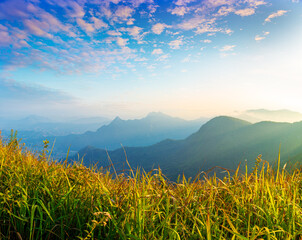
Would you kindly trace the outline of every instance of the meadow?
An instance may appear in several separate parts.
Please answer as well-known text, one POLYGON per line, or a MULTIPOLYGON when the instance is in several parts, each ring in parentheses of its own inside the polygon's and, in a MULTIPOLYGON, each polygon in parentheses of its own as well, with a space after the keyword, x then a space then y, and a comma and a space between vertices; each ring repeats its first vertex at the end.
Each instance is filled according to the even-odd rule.
POLYGON ((171 182, 162 174, 160 168, 147 173, 142 169, 130 170, 122 174, 113 173, 105 168, 85 167, 79 162, 72 164, 53 160, 47 150, 47 141, 44 151, 37 154, 26 149, 13 134, 9 140, 0 139, 0 239, 159 239, 302 239, 302 169, 298 168, 288 171, 286 166, 280 166, 280 156, 275 169, 259 155, 251 172, 247 170, 243 162, 232 175, 226 168, 226 176, 222 179, 202 173, 194 179, 182 177, 176 182, 171 182))

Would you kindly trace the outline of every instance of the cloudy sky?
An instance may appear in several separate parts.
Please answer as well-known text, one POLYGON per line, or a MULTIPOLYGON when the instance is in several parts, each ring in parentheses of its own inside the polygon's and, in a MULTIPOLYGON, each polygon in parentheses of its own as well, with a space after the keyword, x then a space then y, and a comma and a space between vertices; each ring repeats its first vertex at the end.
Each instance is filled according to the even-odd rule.
POLYGON ((76 116, 120 116, 124 118, 140 117, 151 111, 161 111, 171 115, 191 119, 203 116, 211 116, 258 108, 279 109, 285 108, 302 112, 302 3, 298 0, 0 0, 0 116, 22 116, 33 114, 51 117, 76 116))

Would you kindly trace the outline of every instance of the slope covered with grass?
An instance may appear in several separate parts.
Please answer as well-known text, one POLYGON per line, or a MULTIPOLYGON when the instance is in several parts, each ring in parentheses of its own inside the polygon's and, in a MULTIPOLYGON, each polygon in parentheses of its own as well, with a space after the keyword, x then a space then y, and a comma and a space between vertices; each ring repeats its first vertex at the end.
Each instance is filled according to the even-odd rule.
POLYGON ((214 177, 208 178, 205 174, 191 181, 183 180, 177 183, 168 182, 159 170, 148 173, 140 171, 117 176, 112 176, 103 169, 89 169, 79 164, 69 165, 58 163, 47 158, 45 152, 37 156, 21 147, 16 139, 12 137, 10 141, 6 143, 0 139, 0 239, 262 239, 301 239, 302 229, 302 172, 299 168, 290 173, 281 168, 279 172, 274 172, 267 163, 258 158, 254 170, 249 174, 240 175, 236 173, 231 177, 220 180, 214 177))

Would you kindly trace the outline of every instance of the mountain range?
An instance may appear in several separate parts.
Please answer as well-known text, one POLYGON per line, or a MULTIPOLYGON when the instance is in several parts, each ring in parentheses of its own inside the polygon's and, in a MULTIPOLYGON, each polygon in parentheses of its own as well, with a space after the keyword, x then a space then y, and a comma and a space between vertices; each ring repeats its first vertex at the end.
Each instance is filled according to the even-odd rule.
POLYGON ((0 130, 2 127, 2 137, 7 138, 11 133, 10 128, 19 130, 17 136, 29 148, 35 151, 41 151, 43 148, 43 140, 49 140, 51 148, 54 142, 54 147, 51 155, 56 158, 66 157, 67 152, 70 146, 70 155, 89 145, 100 148, 104 148, 110 150, 116 149, 122 146, 147 146, 163 140, 167 138, 182 139, 188 136, 199 129, 201 125, 207 121, 207 118, 202 118, 195 120, 189 121, 174 117, 158 112, 152 112, 145 117, 140 119, 128 120, 123 120, 117 117, 107 125, 102 123, 107 119, 99 118, 93 118, 79 119, 68 122, 60 123, 51 122, 49 119, 37 116, 30 116, 26 118, 9 122, 4 119, 0 119, 0 130), (87 129, 95 127, 97 121, 99 121, 98 127, 93 131, 86 131, 82 133, 84 125, 87 129), (71 130, 78 134, 68 134, 71 130), (63 136, 64 131, 67 135, 63 136))
POLYGON ((123 120, 117 116, 110 124, 101 127, 94 132, 88 131, 83 134, 71 134, 66 136, 56 137, 55 150, 58 151, 65 151, 69 146, 72 151, 77 151, 88 145, 109 150, 113 150, 121 147, 122 146, 147 146, 163 140, 167 138, 180 139, 184 138, 188 136, 199 129, 201 125, 209 119, 202 118, 197 120, 189 121, 174 117, 158 112, 153 112, 141 119, 127 120, 123 120))
POLYGON ((57 158, 65 158, 69 147, 71 155, 78 152, 80 157, 84 156, 84 164, 88 166, 96 163, 100 166, 108 166, 112 161, 118 170, 125 169, 125 152, 130 163, 133 168, 142 167, 146 170, 150 170, 159 166, 169 178, 174 179, 183 172, 186 176, 195 176, 198 172, 203 171, 219 166, 234 170, 240 162, 246 162, 252 168, 258 154, 262 154, 264 159, 274 163, 277 157, 279 147, 281 143, 281 156, 284 163, 289 160, 294 161, 302 159, 301 142, 302 131, 301 122, 290 123, 282 122, 260 121, 264 119, 273 119, 281 121, 299 120, 302 114, 287 110, 279 110, 273 111, 262 109, 257 110, 248 110, 237 118, 223 116, 214 118, 209 121, 205 118, 189 121, 169 116, 159 112, 154 112, 141 119, 123 120, 117 116, 111 123, 105 118, 86 118, 57 122, 38 116, 31 116, 18 120, 8 120, 0 117, 0 128, 4 137, 8 137, 12 128, 19 131, 17 137, 31 149, 41 151, 45 139, 50 141, 50 147, 55 140, 52 157, 57 158), (251 122, 242 120, 251 118, 251 122), (125 146, 124 150, 121 146, 125 146))
MULTIPOLYGON (((212 119, 203 125, 197 132, 182 140, 174 140, 168 139, 147 147, 126 147, 111 151, 88 146, 78 152, 78 157, 83 159, 83 163, 88 166, 94 165, 106 167, 113 163, 117 171, 120 171, 128 168, 125 160, 127 158, 132 168, 141 167, 147 171, 160 167, 165 175, 174 181, 178 175, 183 174, 188 177, 193 177, 201 171, 206 171, 216 166, 218 166, 229 169, 236 169, 240 162, 247 164, 250 170, 254 166, 256 157, 261 154, 263 159, 272 163, 276 162, 278 155, 280 145, 282 165, 289 161, 294 162, 298 160, 302 160, 302 122, 290 123, 271 122, 265 121, 253 124, 246 121, 230 117, 221 116, 212 119)), ((217 174, 221 173, 221 169, 217 169, 217 174)))
POLYGON ((55 121, 51 119, 40 116, 35 115, 31 115, 24 118, 18 119, 10 119, 0 118, 0 130, 8 132, 12 129, 16 130, 20 133, 23 132, 23 136, 32 135, 34 131, 36 135, 40 134, 42 136, 61 136, 73 133, 83 133, 89 130, 93 131, 97 129, 101 126, 110 122, 109 118, 103 117, 79 118, 61 121, 55 121))

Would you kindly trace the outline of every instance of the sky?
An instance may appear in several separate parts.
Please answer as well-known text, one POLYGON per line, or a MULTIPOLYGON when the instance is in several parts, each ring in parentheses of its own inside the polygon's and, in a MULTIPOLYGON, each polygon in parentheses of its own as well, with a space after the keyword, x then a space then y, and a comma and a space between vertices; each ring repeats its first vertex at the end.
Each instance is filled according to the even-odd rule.
POLYGON ((21 117, 34 114, 53 118, 98 116, 130 118, 141 117, 152 111, 160 111, 170 115, 190 119, 229 114, 250 109, 264 108, 269 109, 287 109, 302 112, 302 1, 296 0, 126 0, 0 0, 0 117, 21 117))

